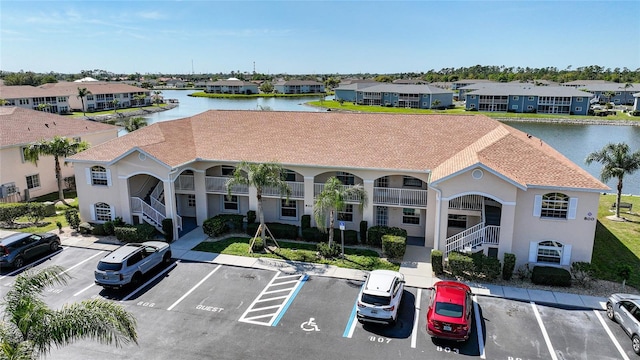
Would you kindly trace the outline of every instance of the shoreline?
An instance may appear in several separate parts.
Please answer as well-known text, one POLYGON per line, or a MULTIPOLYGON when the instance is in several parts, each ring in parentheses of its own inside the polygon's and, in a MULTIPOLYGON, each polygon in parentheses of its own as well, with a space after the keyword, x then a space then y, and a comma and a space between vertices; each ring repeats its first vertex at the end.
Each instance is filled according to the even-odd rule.
POLYGON ((123 113, 122 112, 118 113, 105 114, 92 116, 85 116, 85 119, 93 121, 104 122, 112 120, 123 120, 132 117, 143 116, 158 112, 170 110, 178 106, 180 104, 171 103, 167 103, 165 106, 140 109, 123 113))
POLYGON ((624 120, 611 120, 589 119, 578 119, 556 118, 514 118, 494 117, 490 117, 496 120, 502 122, 517 122, 540 123, 562 124, 573 125, 602 125, 625 126, 640 126, 640 121, 624 120))

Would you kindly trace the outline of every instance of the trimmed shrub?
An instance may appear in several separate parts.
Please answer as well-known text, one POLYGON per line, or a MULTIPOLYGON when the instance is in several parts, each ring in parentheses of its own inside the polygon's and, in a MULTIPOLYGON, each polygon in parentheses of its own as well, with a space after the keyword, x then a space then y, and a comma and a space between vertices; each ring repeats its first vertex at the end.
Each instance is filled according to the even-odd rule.
POLYGON ((535 284, 542 285, 546 285, 567 287, 571 287, 571 273, 567 270, 563 268, 554 267, 548 266, 534 266, 531 276, 531 281, 535 284))
POLYGON ((256 211, 252 210, 248 210, 247 213, 246 218, 247 216, 247 222, 248 224, 252 224, 256 222, 256 216, 257 218, 256 211))
POLYGON ((215 218, 220 218, 224 221, 228 228, 229 232, 233 231, 240 232, 243 230, 243 225, 244 215, 236 214, 220 214, 215 216, 215 218))
POLYGON ((407 234, 406 230, 397 227, 377 226, 368 228, 367 241, 368 244, 374 246, 381 247, 382 243, 382 236, 386 235, 390 235, 401 236, 406 238, 407 234))
POLYGON ((448 267, 452 275, 458 277, 467 278, 471 276, 475 270, 475 266, 472 258, 464 254, 456 252, 451 252, 448 256, 448 267))
POLYGON ((203 232, 210 237, 217 237, 229 231, 229 228, 224 219, 220 217, 216 216, 203 221, 203 232))
POLYGON ((360 241, 362 244, 366 244, 367 242, 367 238, 368 222, 364 220, 360 221, 360 227, 359 225, 360 231, 360 241))
POLYGON ((573 262, 570 268, 571 278, 579 285, 587 288, 591 287, 592 284, 595 279, 595 275, 597 271, 596 266, 588 262, 573 262))
POLYGON ((163 232, 166 242, 172 242, 174 238, 174 229, 173 222, 171 218, 164 218, 162 222, 162 228, 163 232))
MULTIPOLYGON (((262 238, 258 237, 257 237, 250 239, 250 245, 252 240, 253 242, 253 246, 252 244, 251 251, 254 252, 263 252, 265 247, 262 238)), ((270 238, 265 239, 268 241, 269 239, 270 238)))
POLYGON ((50 202, 48 206, 43 203, 35 202, 27 203, 27 211, 26 215, 30 223, 37 224, 41 222, 51 212, 52 208, 55 215, 55 206, 50 202))
MULTIPOLYGON (((347 245, 354 245, 358 244, 357 233, 355 230, 344 230, 344 244, 347 245)), ((341 238, 342 234, 340 229, 335 229, 334 227, 334 236, 333 238, 334 242, 341 243, 341 238)), ((328 232, 326 236, 326 242, 328 239, 328 232)))
POLYGON ((505 253, 504 256, 502 274, 502 278, 505 280, 509 280, 512 278, 515 267, 516 262, 516 258, 515 254, 509 253, 505 253))
MULTIPOLYGON (((277 239, 290 239, 294 240, 298 238, 299 231, 297 225, 284 224, 280 223, 266 223, 267 226, 272 235, 277 239)), ((259 224, 256 223, 252 224, 247 224, 247 234, 254 237, 258 228, 259 224)))
POLYGON ((94 228, 90 223, 86 222, 81 222, 78 227, 78 231, 82 234, 92 234, 94 229, 94 228))
POLYGON ((307 214, 301 216, 301 228, 303 232, 305 229, 309 229, 311 226, 311 216, 307 214))
POLYGON ((437 275, 441 275, 444 274, 443 261, 443 254, 441 250, 432 250, 431 253, 431 260, 432 268, 433 272, 437 275))
POLYGON ((8 225, 13 225, 16 219, 27 214, 28 210, 27 203, 0 203, 0 222, 4 222, 8 225))
POLYGON ((479 255, 474 258, 475 274, 476 277, 481 277, 493 280, 497 279, 501 273, 501 264, 498 258, 490 257, 487 256, 483 253, 479 253, 479 255))
POLYGON ((156 230, 152 225, 145 223, 133 226, 134 225, 116 226, 114 230, 117 239, 123 242, 128 243, 136 242, 137 243, 147 241, 152 238, 156 231, 156 230))
POLYGON ((341 247, 339 243, 333 242, 332 246, 330 248, 328 244, 329 243, 323 242, 317 244, 317 249, 319 254, 324 258, 333 258, 337 257, 341 255, 341 247))
POLYGON ((382 248, 383 252, 388 258, 395 259, 401 259, 404 255, 406 251, 406 238, 400 236, 388 235, 384 235, 382 238, 382 248))
POLYGON ((304 241, 313 242, 327 242, 328 240, 328 234, 326 233, 321 232, 318 228, 314 227, 313 228, 309 228, 305 229, 302 230, 302 237, 304 241))
POLYGON ((93 228, 91 233, 96 236, 102 236, 106 235, 106 233, 104 229, 104 225, 102 224, 92 224, 93 228))
POLYGON ((79 231, 80 220, 79 216, 78 211, 77 209, 69 209, 65 211, 65 218, 67 222, 71 228, 77 231, 79 231))
POLYGON ((519 267, 516 271, 516 274, 519 280, 527 280, 531 279, 531 270, 529 266, 529 264, 524 264, 519 267))
POLYGON ((113 221, 108 221, 103 224, 103 229, 106 235, 114 235, 115 233, 114 231, 115 225, 113 221))

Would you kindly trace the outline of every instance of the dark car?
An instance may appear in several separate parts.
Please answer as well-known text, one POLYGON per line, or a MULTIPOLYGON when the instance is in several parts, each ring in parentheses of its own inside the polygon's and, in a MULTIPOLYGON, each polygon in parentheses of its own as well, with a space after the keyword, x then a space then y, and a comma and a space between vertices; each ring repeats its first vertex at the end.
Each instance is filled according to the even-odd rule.
POLYGON ((427 333, 433 337, 447 340, 466 341, 470 336, 472 321, 472 306, 471 289, 465 284, 453 281, 440 281, 434 284, 428 306, 427 315, 427 333))
POLYGON ((0 241, 0 268, 8 267, 21 268, 25 263, 25 261, 32 260, 50 252, 54 252, 58 250, 61 243, 58 235, 51 233, 42 233, 38 234, 28 233, 18 233, 8 236, 0 241))

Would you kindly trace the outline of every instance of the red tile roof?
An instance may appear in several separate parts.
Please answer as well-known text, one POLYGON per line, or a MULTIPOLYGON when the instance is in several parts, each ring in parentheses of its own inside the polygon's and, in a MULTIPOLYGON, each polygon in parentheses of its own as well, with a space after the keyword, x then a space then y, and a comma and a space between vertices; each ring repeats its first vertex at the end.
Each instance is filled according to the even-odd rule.
POLYGON ((313 167, 383 169, 423 172, 432 171, 431 181, 437 181, 473 165, 481 163, 511 179, 522 186, 533 185, 607 190, 606 186, 575 164, 537 138, 528 138, 524 133, 485 116, 366 114, 331 112, 296 112, 211 110, 188 118, 157 123, 73 156, 74 161, 111 162, 136 146, 167 165, 174 167, 196 160, 268 162, 275 161, 285 165, 300 165, 313 167))
POLYGON ((81 137, 82 135, 107 131, 117 131, 115 126, 76 118, 10 106, 2 106, 0 109, 0 148, 26 144, 44 139, 50 139, 55 136, 76 137, 81 137))

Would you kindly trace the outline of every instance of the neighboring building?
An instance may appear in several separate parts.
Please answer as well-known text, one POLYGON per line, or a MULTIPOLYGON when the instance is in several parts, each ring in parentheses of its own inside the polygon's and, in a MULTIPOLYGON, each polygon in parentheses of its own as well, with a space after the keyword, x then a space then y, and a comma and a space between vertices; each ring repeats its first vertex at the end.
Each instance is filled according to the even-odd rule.
POLYGON ((471 110, 499 112, 533 113, 587 115, 590 107, 590 99, 594 96, 587 92, 568 87, 554 86, 538 86, 527 84, 505 84, 496 83, 492 84, 476 84, 465 87, 466 110, 471 110))
POLYGON ((634 101, 634 93, 640 91, 640 83, 614 83, 609 82, 603 83, 592 84, 580 87, 579 88, 580 90, 584 90, 594 95, 594 101, 602 104, 610 102, 619 105, 633 105, 634 101))
POLYGON ((609 188, 539 139, 482 115, 401 115, 375 113, 222 111, 212 110, 188 118, 156 123, 68 158, 74 164, 81 218, 86 221, 104 222, 119 216, 129 223, 149 222, 159 227, 164 218, 172 218, 176 237, 185 217, 200 225, 208 218, 225 213, 243 214, 257 209, 256 190, 245 186, 234 187, 228 197, 225 185, 240 161, 261 163, 275 161, 284 166, 286 179, 292 191, 287 203, 276 189, 264 189, 262 196, 265 220, 301 226, 301 215, 310 215, 313 225, 314 200, 329 177, 336 176, 345 186, 362 185, 368 195, 368 204, 360 212, 356 199, 349 199, 345 208, 336 215, 348 230, 360 231, 361 220, 369 226, 396 226, 406 230, 411 243, 443 251, 466 250, 481 251, 501 259, 505 253, 515 253, 518 266, 525 263, 569 266, 574 261, 591 261, 600 193, 609 188))
POLYGON ((127 108, 135 106, 144 106, 152 104, 152 100, 150 90, 118 82, 102 82, 89 81, 80 83, 72 82, 61 82, 42 85, 38 87, 53 92, 61 92, 67 96, 69 100, 70 108, 74 111, 83 111, 81 99, 78 96, 78 88, 86 88, 91 94, 86 96, 84 100, 85 111, 89 112, 96 111, 110 110, 114 109, 114 105, 113 101, 117 100, 117 108, 127 108))
POLYGON ((236 78, 230 78, 226 80, 220 80, 210 83, 206 84, 205 92, 209 93, 226 94, 243 94, 247 95, 254 94, 258 94, 259 92, 258 86, 252 82, 240 80, 236 78))
POLYGON ((355 98, 357 104, 366 105, 427 109, 436 108, 447 108, 453 105, 453 94, 451 91, 428 85, 407 85, 385 84, 380 84, 355 90, 355 98))
POLYGON ((414 85, 427 84, 429 84, 429 82, 421 79, 397 79, 392 82, 394 84, 414 85))
POLYGON ((14 106, 26 109, 37 110, 55 114, 67 114, 71 112, 68 94, 62 90, 58 89, 44 89, 27 85, 11 86, 0 85, 0 98, 5 100, 5 106, 14 106))
POLYGON ((291 80, 287 81, 279 81, 274 84, 274 89, 276 93, 287 94, 317 94, 324 93, 325 89, 324 84, 316 81, 304 80, 291 80))
POLYGON ((372 81, 363 81, 359 82, 340 83, 338 87, 334 89, 335 96, 334 97, 336 101, 341 101, 356 102, 356 92, 361 89, 362 89, 376 85, 380 85, 383 84, 378 82, 372 81))
MULTIPOLYGON (((37 166, 25 160, 23 154, 23 149, 31 143, 52 138, 57 135, 81 141, 86 141, 93 146, 118 137, 118 127, 97 122, 63 116, 11 106, 0 107, 0 181, 0 202, 12 202, 26 200, 30 197, 42 196, 58 190, 55 174, 54 160, 52 156, 41 156, 37 166)), ((75 175, 71 166, 62 166, 63 177, 69 177, 75 175)))
POLYGON ((583 88, 589 86, 594 86, 608 84, 614 84, 616 83, 604 80, 573 80, 575 81, 566 82, 561 84, 561 86, 564 86, 578 88, 583 88))

